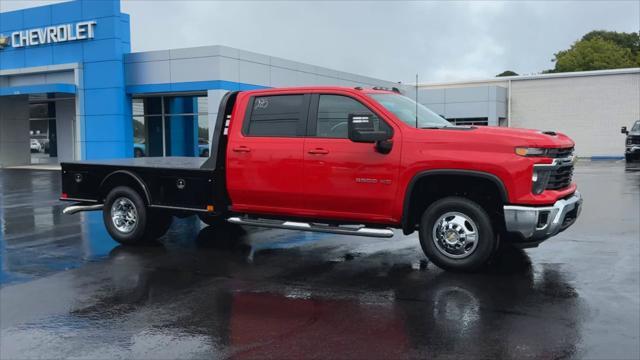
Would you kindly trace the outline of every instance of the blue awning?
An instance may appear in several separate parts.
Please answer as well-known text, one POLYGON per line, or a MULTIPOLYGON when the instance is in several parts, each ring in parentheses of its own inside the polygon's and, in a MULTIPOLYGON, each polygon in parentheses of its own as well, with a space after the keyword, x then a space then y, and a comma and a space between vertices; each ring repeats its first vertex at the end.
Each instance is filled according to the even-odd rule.
POLYGON ((76 94, 76 86, 72 84, 43 84, 41 85, 28 85, 24 86, 2 87, 0 89, 0 96, 21 95, 35 94, 44 93, 59 93, 76 94))

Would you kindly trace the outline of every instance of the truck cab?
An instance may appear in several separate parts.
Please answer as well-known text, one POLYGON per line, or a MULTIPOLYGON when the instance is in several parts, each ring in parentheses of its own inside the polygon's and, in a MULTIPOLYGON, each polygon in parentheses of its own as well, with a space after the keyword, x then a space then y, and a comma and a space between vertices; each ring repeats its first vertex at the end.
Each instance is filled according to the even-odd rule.
POLYGON ((170 216, 197 213, 206 223, 217 224, 224 220, 237 224, 364 236, 391 237, 398 228, 406 236, 417 230, 423 251, 437 266, 450 270, 476 271, 489 262, 502 240, 524 248, 534 246, 572 225, 580 213, 582 199, 572 178, 574 142, 565 135, 549 131, 464 126, 455 126, 423 106, 393 90, 334 87, 307 87, 257 90, 229 93, 221 102, 209 158, 198 162, 169 158, 130 159, 113 162, 63 164, 63 200, 81 201, 70 212, 103 209, 106 226, 112 236, 121 242, 136 243, 159 236, 158 227, 147 229, 155 217, 167 223, 170 216), (77 174, 88 176, 95 189, 85 183, 83 197, 78 199, 79 184, 72 181, 77 174), (125 234, 114 225, 133 222, 139 226, 125 234), (137 192, 140 199, 129 199, 137 192))

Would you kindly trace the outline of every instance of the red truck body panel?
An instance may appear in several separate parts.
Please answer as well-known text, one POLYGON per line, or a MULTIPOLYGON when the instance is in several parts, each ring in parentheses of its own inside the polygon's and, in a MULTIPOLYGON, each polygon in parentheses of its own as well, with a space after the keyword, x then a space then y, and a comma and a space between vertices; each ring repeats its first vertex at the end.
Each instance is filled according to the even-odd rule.
MULTIPOLYGON (((354 97, 370 108, 377 107, 377 103, 363 95, 340 88, 295 89, 253 91, 240 94, 229 130, 229 140, 227 156, 227 182, 233 210, 239 212, 288 215, 294 217, 312 217, 378 223, 397 223, 399 218, 393 218, 393 209, 397 194, 401 147, 396 145, 388 155, 375 152, 373 144, 351 142, 347 139, 303 137, 267 137, 245 136, 242 132, 242 123, 245 118, 250 96, 263 95, 318 93, 336 94, 354 97)), ((394 130, 394 143, 400 144, 401 134, 395 122, 383 117, 394 130)))

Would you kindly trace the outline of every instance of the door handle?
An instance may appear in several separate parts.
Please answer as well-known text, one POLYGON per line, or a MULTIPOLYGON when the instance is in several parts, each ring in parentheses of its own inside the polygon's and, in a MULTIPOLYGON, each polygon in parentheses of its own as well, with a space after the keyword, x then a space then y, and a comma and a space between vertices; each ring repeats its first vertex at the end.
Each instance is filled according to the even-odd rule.
POLYGON ((329 152, 328 150, 320 148, 316 148, 308 151, 309 154, 319 155, 328 154, 329 152))
POLYGON ((232 151, 237 152, 242 152, 247 153, 251 151, 251 149, 245 146, 239 146, 234 148, 233 147, 232 151))

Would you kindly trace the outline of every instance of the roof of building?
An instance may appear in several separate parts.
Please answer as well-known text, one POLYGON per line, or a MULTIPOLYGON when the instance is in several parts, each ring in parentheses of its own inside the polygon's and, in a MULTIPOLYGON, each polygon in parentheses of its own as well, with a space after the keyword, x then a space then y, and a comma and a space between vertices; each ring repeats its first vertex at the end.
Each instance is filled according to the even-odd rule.
POLYGON ((557 78, 583 77, 594 76, 629 74, 640 74, 640 68, 625 68, 623 69, 617 69, 575 72, 557 73, 552 73, 529 75, 508 76, 483 79, 479 79, 445 82, 421 83, 417 86, 424 87, 471 84, 501 83, 509 81, 531 80, 557 78))

